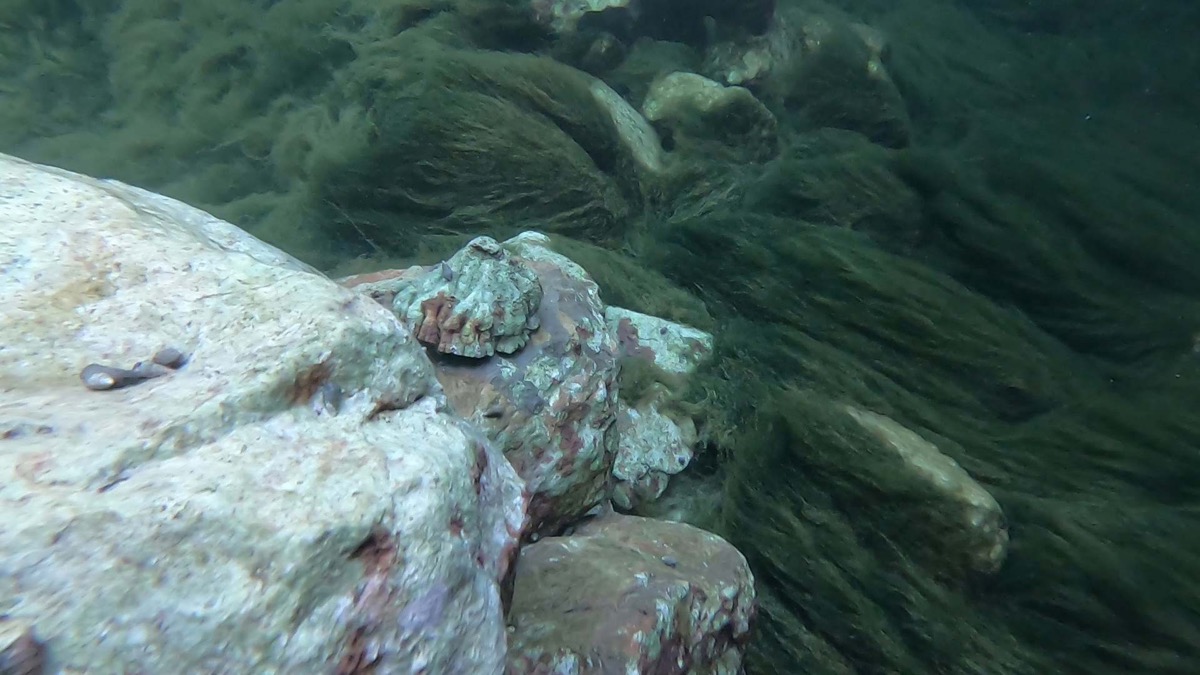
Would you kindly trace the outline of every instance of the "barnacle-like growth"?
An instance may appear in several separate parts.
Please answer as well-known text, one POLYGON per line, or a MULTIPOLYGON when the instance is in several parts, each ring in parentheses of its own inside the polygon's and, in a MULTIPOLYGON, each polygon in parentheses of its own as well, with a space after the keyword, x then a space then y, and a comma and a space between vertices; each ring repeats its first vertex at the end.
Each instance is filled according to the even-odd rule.
POLYGON ((541 285, 534 271, 519 258, 512 256, 490 237, 478 237, 449 259, 399 288, 392 309, 413 331, 419 341, 436 348, 439 352, 474 358, 486 358, 497 353, 511 354, 522 348, 539 325, 537 313, 543 294, 541 285))

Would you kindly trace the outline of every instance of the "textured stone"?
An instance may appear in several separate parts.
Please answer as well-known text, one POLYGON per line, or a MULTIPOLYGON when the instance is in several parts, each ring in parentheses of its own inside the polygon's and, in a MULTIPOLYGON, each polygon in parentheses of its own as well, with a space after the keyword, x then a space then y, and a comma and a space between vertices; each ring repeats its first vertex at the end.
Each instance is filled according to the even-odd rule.
POLYGON ((617 416, 618 446, 613 468, 613 502, 619 509, 630 510, 661 496, 668 486, 670 478, 687 468, 693 458, 697 435, 694 423, 688 418, 677 420, 662 412, 656 403, 650 402, 633 407, 621 402, 617 416))
POLYGON ((495 673, 501 669, 505 645, 501 588, 516 551, 525 506, 520 480, 492 445, 443 408, 443 396, 424 352, 391 313, 222 221, 180 203, 132 187, 0 157, 0 359, 0 617, 30 628, 44 644, 50 672, 409 673, 495 673), (85 389, 78 374, 90 361, 128 367, 168 345, 189 356, 180 370, 118 390, 85 389))
POLYGON ((646 360, 659 369, 671 374, 684 375, 691 373, 713 350, 713 336, 692 327, 618 307, 608 307, 605 311, 605 317, 610 329, 616 337, 621 355, 646 360))
POLYGON ((546 538, 522 549, 509 619, 512 630, 507 672, 511 675, 535 673, 575 674, 734 675, 741 672, 741 660, 756 607, 753 578, 744 557, 720 537, 687 525, 611 514, 584 523, 571 536, 546 538))
POLYGON ((936 446, 890 418, 850 406, 845 407, 851 418, 897 453, 911 473, 956 508, 938 509, 936 513, 914 514, 914 518, 936 518, 945 523, 948 530, 957 534, 951 538, 960 548, 952 552, 957 557, 948 567, 959 566, 986 575, 999 570, 1006 558, 1009 540, 1006 518, 995 498, 988 492, 951 458, 942 453, 936 446))
POLYGON ((396 289, 393 310, 412 329, 418 340, 435 348, 442 353, 474 358, 483 358, 497 353, 512 354, 524 346, 538 325, 537 309, 542 297, 542 289, 533 271, 503 250, 495 240, 487 236, 476 238, 452 257, 419 276, 410 278, 396 289))
MULTIPOLYGON (((613 334, 607 327, 598 287, 578 265, 549 249, 549 238, 529 231, 501 244, 508 253, 535 272, 544 292, 537 312, 538 328, 521 352, 471 361, 452 359, 435 359, 435 370, 455 410, 473 422, 499 447, 526 483, 531 497, 529 534, 554 533, 605 500, 615 452, 615 434, 610 433, 616 413, 617 346, 613 334)), ((374 273, 345 279, 341 282, 385 303, 412 278, 420 278, 438 267, 374 273)))

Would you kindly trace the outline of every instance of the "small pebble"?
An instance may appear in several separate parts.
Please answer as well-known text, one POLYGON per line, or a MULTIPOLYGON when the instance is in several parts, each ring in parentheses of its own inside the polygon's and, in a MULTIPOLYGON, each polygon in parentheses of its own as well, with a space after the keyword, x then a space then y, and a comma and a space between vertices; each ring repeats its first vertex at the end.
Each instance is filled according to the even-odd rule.
POLYGON ((137 362, 128 372, 133 373, 135 377, 141 380, 154 378, 164 376, 171 371, 164 366, 154 362, 137 362))
POLYGON ((660 558, 662 563, 669 567, 674 568, 678 565, 677 559, 669 555, 665 555, 660 558))

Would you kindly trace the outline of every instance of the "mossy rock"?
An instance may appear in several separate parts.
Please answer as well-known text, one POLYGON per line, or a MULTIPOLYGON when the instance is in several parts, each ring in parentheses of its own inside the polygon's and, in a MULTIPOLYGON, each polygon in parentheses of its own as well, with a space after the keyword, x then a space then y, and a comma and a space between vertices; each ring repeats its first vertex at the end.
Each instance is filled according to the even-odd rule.
POLYGON ((328 119, 353 118, 338 132, 324 135, 329 146, 313 149, 309 176, 314 192, 347 234, 357 231, 385 250, 405 249, 413 234, 485 232, 500 239, 530 228, 595 242, 618 241, 639 198, 639 186, 619 177, 631 175, 611 118, 591 94, 592 80, 580 72, 542 57, 461 50, 410 39, 391 52, 382 44, 348 68, 341 95, 328 119))

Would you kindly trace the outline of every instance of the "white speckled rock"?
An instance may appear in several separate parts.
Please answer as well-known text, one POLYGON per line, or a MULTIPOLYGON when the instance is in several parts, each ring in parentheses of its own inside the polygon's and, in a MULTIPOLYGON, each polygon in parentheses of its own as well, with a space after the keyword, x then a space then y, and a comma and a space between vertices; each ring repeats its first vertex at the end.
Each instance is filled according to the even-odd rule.
POLYGON ((0 616, 30 627, 45 646, 47 672, 344 673, 499 673, 505 654, 501 594, 525 515, 520 480, 496 450, 442 407, 443 395, 419 346, 390 312, 229 225, 184 204, 141 190, 0 156, 0 422, 0 616), (169 344, 189 355, 182 369, 128 388, 91 392, 80 383, 79 371, 90 362, 127 367, 169 344))

